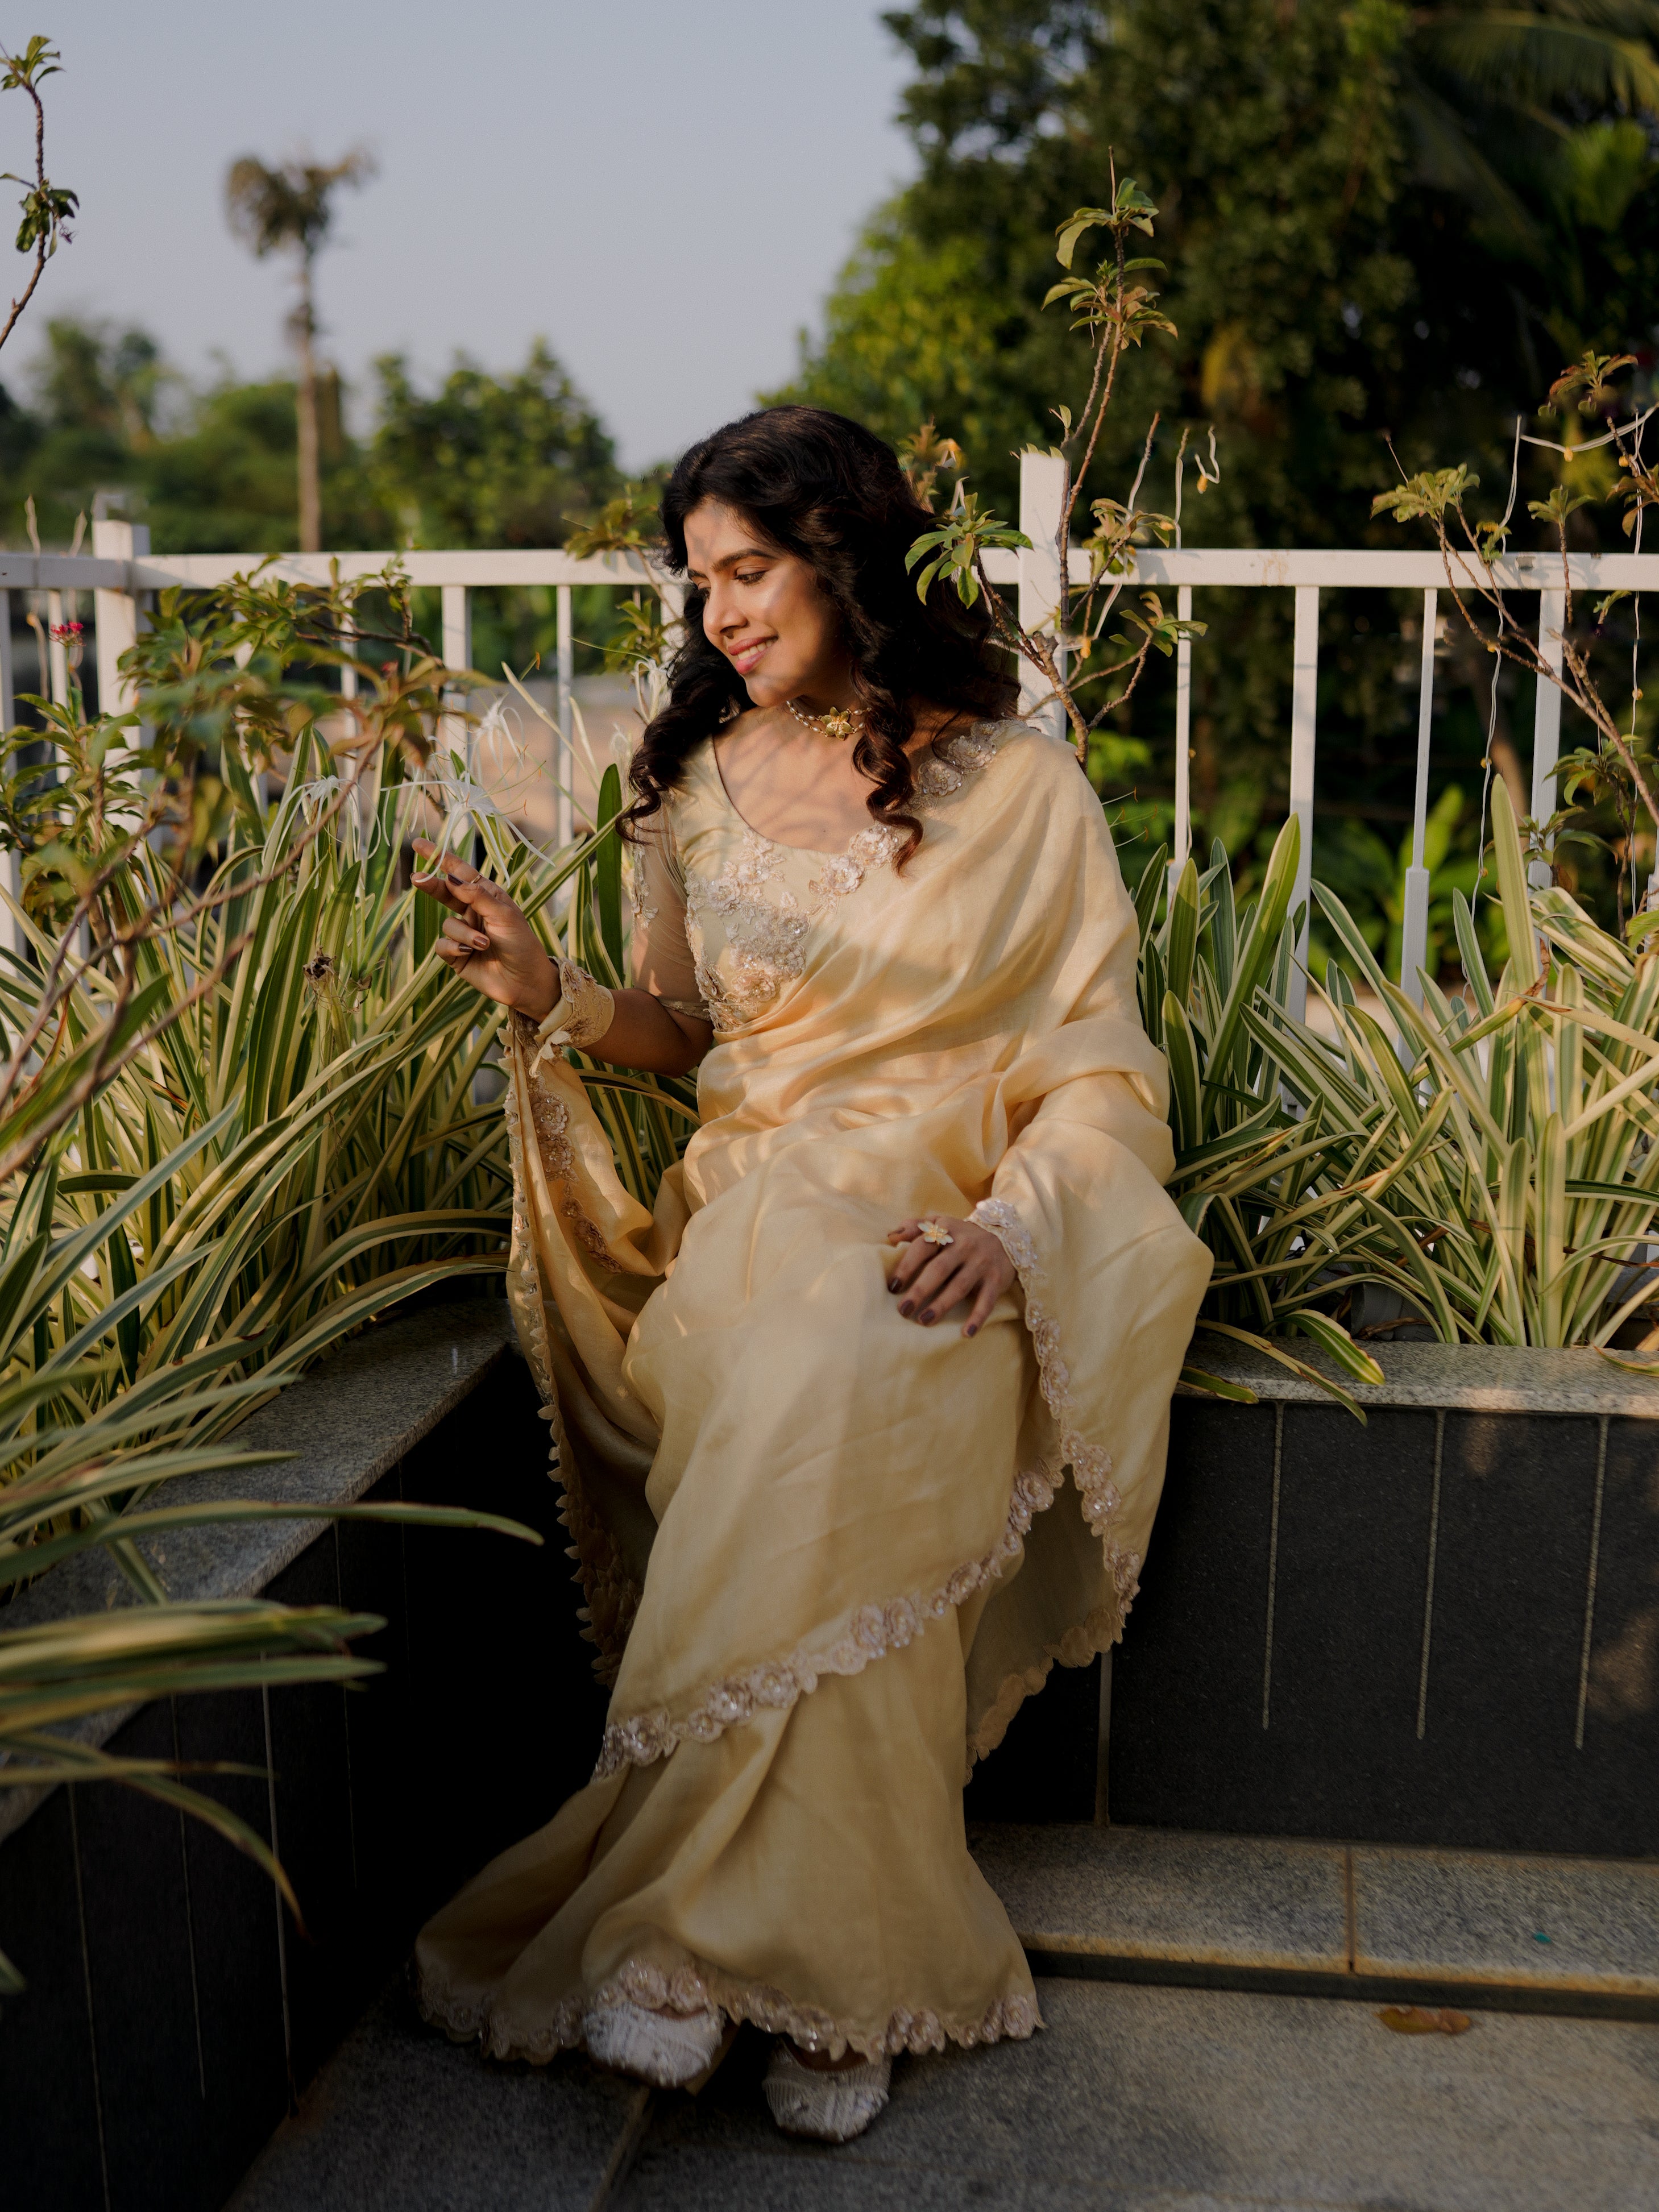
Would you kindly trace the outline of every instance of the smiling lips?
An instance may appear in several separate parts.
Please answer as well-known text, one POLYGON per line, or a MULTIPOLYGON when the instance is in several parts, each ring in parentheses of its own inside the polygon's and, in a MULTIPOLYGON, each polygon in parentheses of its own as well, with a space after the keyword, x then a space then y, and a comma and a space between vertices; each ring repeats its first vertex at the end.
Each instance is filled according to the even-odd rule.
POLYGON ((765 650, 773 640, 767 638, 750 642, 731 651, 729 655, 734 666, 741 675, 746 676, 753 671, 765 650))

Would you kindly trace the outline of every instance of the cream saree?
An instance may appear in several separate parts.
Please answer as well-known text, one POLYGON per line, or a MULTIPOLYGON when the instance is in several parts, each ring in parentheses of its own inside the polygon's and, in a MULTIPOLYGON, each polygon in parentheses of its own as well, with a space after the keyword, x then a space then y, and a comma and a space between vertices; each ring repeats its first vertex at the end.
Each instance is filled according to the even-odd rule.
POLYGON ((702 1125, 650 1216, 626 1194, 551 1016, 540 1032, 515 1019, 508 1101, 517 1188, 508 1294, 544 1403, 591 1635, 613 1696, 595 1777, 548 1825, 487 1867, 422 1932, 416 1972, 427 2014, 499 2056, 544 2059, 580 2039, 583 2014, 608 2002, 724 2011, 819 2047, 875 2054, 1030 2034, 1039 2021, 1030 1972, 1005 1915, 966 1851, 960 1786, 1055 1662, 1079 1666, 1116 1639, 1134 1592, 1163 1479, 1170 1401, 1210 1264, 1160 1187, 1171 1169, 1164 1066, 1136 1016, 1136 925, 1099 804, 1062 744, 1012 721, 944 742, 920 770, 923 844, 901 876, 892 834, 872 825, 834 855, 778 846, 747 828, 724 793, 713 744, 698 749, 635 872, 635 971, 669 1003, 708 1011, 717 1038, 699 1073, 702 1125), (890 1229, 910 1215, 971 1212, 1004 1243, 1019 1280, 976 1338, 901 1319, 887 1288, 890 1229))

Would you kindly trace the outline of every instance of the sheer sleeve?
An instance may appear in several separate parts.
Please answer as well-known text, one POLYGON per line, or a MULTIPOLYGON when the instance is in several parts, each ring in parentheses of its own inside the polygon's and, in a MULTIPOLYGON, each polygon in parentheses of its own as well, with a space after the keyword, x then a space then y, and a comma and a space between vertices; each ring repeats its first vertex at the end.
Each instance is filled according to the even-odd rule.
POLYGON ((633 914, 630 963, 634 983, 659 997, 669 1012, 708 1022, 711 1018, 700 995, 695 961, 685 930, 686 900, 683 878, 665 812, 642 825, 639 842, 625 848, 633 914))

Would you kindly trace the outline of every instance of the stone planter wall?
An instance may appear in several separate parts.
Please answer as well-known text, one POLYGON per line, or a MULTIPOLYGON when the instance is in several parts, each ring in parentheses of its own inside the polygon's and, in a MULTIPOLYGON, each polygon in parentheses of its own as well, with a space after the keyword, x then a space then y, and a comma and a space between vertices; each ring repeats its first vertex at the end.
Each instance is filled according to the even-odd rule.
POLYGON ((1509 1351, 1407 1344, 1382 1351, 1387 1388, 1364 1392, 1365 1427, 1285 1370, 1252 1356, 1204 1364, 1250 1382, 1263 1401, 1251 1408, 1184 1395, 1175 1406, 1169 1478, 1137 1603, 1110 1670, 1107 1806, 1113 1821, 1206 1830, 1626 1856, 1659 1856, 1659 1383, 1626 1375, 1593 1352, 1509 1351))
MULTIPOLYGON (((299 1452, 294 1465, 225 1479, 224 1492, 340 1501, 365 1495, 477 1505, 529 1522, 548 1540, 540 1550, 484 1532, 292 1522, 179 1534, 157 1561, 175 1596, 267 1593, 293 1604, 336 1603, 385 1615, 390 1626, 364 1648, 388 1665, 368 1687, 211 1695, 145 1706, 96 1732, 118 1753, 242 1761, 273 1778, 196 1778, 276 1844, 307 1914, 301 1933, 257 1868, 202 1826, 126 1789, 90 1784, 0 1802, 0 1943, 30 1984, 0 2012, 0 2108, 6 2114, 5 2203, 35 2212, 216 2212, 274 2126, 408 1949, 419 1923, 492 1852, 543 1822, 591 1770, 605 1702, 591 1677, 546 1466, 547 1431, 501 1303, 479 1301, 422 1313, 369 1332, 246 1424, 238 1443, 299 1452)), ((9 1611, 15 1626, 126 1601, 102 1558, 88 1555, 48 1576, 9 1611)))
MULTIPOLYGON (((277 1844, 307 1915, 301 1934, 257 1869, 212 1834, 130 1791, 99 1785, 0 1799, 0 1942, 31 1984, 0 2012, 0 2099, 8 2118, 7 2201, 64 2212, 216 2212, 261 2143, 407 1949, 422 1919, 492 1852, 541 1823, 589 1773, 602 1717, 545 1468, 546 1432, 501 1304, 482 1302, 420 1314, 369 1333, 253 1419, 238 1441, 300 1455, 258 1479, 268 1493, 325 1503, 368 1495, 468 1504, 507 1513, 543 1531, 539 1551, 486 1534, 306 1522, 179 1533, 155 1561, 176 1595, 270 1594, 380 1613, 387 1673, 368 1688, 210 1696, 105 1717, 95 1735, 121 1752, 244 1761, 257 1775, 200 1778, 277 1844)), ((1407 1345, 1381 1354, 1389 1378, 1364 1426, 1276 1367, 1229 1362, 1262 1396, 1252 1408, 1184 1396, 1175 1406, 1170 1475, 1139 1598, 1110 1667, 1057 1671, 970 1786, 969 1815, 1632 1856, 1659 1856, 1659 1390, 1586 1354, 1486 1352, 1407 1345)), ((17 1625, 129 1601, 104 1559, 89 1555, 47 1577, 10 1610, 17 1625)))

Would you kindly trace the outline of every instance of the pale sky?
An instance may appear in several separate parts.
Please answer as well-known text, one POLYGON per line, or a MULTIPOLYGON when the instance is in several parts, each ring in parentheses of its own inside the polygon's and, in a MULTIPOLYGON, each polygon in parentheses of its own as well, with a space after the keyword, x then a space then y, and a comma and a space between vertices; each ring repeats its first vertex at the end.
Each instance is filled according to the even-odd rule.
MULTIPOLYGON (((76 241, 50 264, 29 316, 67 313, 143 325, 192 375, 210 374, 216 349, 246 376, 279 365, 291 289, 278 263, 257 264, 227 233, 222 175, 243 151, 270 161, 306 148, 325 161, 362 141, 380 164, 367 190, 343 195, 336 238, 319 266, 325 348, 358 380, 376 353, 404 349, 428 377, 463 348, 491 369, 514 368, 544 333, 618 440, 623 465, 636 468, 672 453, 793 372, 799 327, 812 323, 866 214, 913 168, 910 145, 891 122, 906 70, 871 0, 617 0, 606 6, 559 0, 277 0, 264 7, 232 0, 59 0, 4 29, 11 51, 44 27, 64 52, 64 73, 48 83, 47 174, 82 195, 76 241)), ((27 103, 16 92, 0 98, 0 170, 30 167, 27 103)), ((30 347, 22 325, 0 358, 0 380, 21 391, 30 347)), ((11 232, 9 186, 0 186, 0 240, 11 232)))

